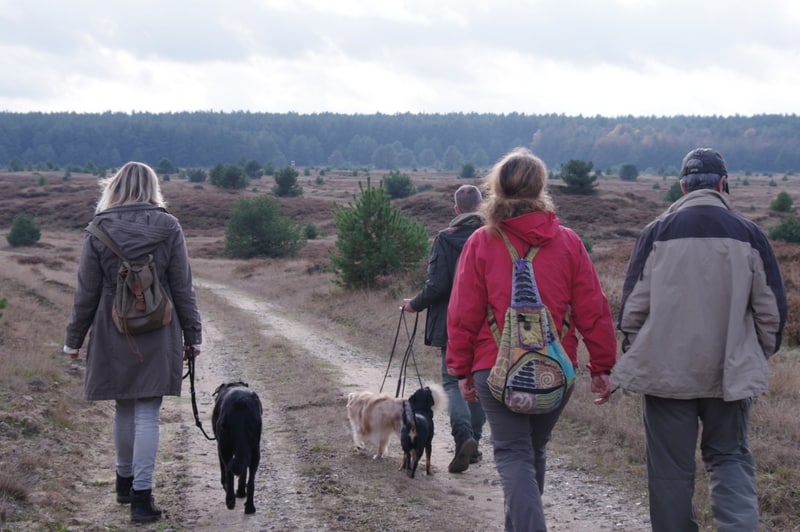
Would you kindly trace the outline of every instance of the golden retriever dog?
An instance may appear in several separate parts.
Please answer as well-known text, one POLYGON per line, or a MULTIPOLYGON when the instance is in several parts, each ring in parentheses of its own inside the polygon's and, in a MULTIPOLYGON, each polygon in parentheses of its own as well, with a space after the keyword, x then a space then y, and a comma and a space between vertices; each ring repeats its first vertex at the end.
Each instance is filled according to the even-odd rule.
POLYGON ((388 394, 365 391, 348 393, 347 410, 347 415, 351 425, 353 440, 357 449, 364 449, 368 443, 377 446, 377 451, 373 459, 381 458, 387 453, 389 441, 392 435, 399 435, 402 420, 404 399, 394 397, 388 394))

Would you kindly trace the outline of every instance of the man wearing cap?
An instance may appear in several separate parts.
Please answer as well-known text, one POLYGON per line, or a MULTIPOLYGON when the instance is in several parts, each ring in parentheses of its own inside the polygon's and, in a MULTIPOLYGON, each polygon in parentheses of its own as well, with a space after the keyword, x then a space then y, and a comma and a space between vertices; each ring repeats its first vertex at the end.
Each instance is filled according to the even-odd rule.
POLYGON ((643 229, 634 247, 624 282, 618 328, 623 334, 623 354, 613 370, 612 381, 622 388, 643 394, 643 412, 646 441, 651 525, 654 531, 698 531, 692 504, 698 431, 702 458, 710 477, 711 507, 717 531, 756 531, 758 527, 758 506, 754 482, 754 464, 747 440, 752 398, 768 392, 768 359, 780 347, 787 306, 781 274, 768 238, 757 225, 735 212, 728 199, 727 170, 722 156, 714 150, 698 147, 685 156, 680 173, 683 196, 643 229))

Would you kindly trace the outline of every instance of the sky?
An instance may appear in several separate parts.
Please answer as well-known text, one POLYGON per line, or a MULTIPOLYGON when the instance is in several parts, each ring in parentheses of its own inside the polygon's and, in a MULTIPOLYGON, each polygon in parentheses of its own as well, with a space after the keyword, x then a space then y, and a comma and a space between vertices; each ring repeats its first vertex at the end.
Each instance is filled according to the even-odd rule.
POLYGON ((188 111, 363 114, 432 113, 563 114, 569 116, 634 116, 800 114, 800 2, 791 0, 439 0, 0 0, 0 112, 173 112, 188 111))

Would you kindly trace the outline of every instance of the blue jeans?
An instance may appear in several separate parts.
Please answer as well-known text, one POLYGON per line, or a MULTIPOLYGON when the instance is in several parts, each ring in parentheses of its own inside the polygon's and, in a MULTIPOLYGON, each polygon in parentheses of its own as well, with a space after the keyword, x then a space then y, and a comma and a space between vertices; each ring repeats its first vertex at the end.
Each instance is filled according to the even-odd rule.
POLYGON ((546 446, 549 441, 553 429, 572 393, 572 387, 567 393, 560 407, 551 413, 539 415, 525 415, 512 412, 494 397, 488 387, 487 378, 490 370, 481 370, 473 374, 474 382, 491 428, 496 467, 502 481, 505 503, 505 531, 510 532, 535 532, 546 531, 546 526, 541 497, 544 490, 546 463, 546 446))
POLYGON ((153 398, 117 400, 115 414, 113 431, 116 451, 116 463, 117 473, 123 477, 133 477, 133 489, 138 491, 151 489, 153 484, 153 476, 159 440, 160 410, 162 402, 162 396, 153 398))
POLYGON ((448 408, 452 435, 457 445, 470 437, 478 441, 482 438, 482 428, 486 420, 484 412, 480 402, 468 402, 462 396, 458 386, 458 380, 448 374, 445 359, 446 347, 441 347, 442 367, 442 385, 448 398, 448 408))
POLYGON ((646 395, 643 399, 644 423, 647 441, 647 462, 651 523, 654 532, 681 530, 689 532, 698 530, 692 503, 695 479, 695 457, 700 421, 703 425, 700 440, 701 456, 710 478, 711 505, 716 529, 721 532, 755 532, 758 528, 758 506, 754 482, 755 468, 747 439, 751 399, 727 402, 717 398, 706 398, 686 400, 669 399, 646 395))

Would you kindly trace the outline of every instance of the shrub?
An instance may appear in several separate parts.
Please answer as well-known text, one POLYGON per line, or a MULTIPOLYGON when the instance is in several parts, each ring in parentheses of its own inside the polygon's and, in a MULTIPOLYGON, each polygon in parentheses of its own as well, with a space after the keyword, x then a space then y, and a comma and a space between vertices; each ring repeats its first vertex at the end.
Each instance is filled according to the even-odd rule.
POLYGON ((793 200, 790 194, 782 190, 777 196, 775 200, 770 203, 770 209, 775 211, 782 212, 794 212, 793 204, 793 200))
POLYGON ((670 202, 671 203, 679 199, 683 194, 680 183, 679 181, 675 181, 670 187, 667 192, 663 197, 664 201, 670 202))
POLYGON ((195 183, 205 182, 207 178, 207 175, 204 169, 198 168, 195 168, 188 170, 187 175, 189 181, 195 183))
POLYGON ((593 162, 586 162, 579 160, 569 160, 562 168, 560 176, 567 186, 567 189, 571 192, 585 194, 592 193, 597 184, 597 175, 589 175, 593 167, 593 162))
POLYGON ((782 240, 791 243, 800 243, 800 220, 795 217, 791 217, 784 220, 778 225, 769 231, 769 238, 775 240, 782 240))
POLYGON ((395 170, 383 176, 382 184, 390 198, 394 199, 403 198, 413 195, 415 192, 415 188, 411 179, 408 175, 395 170))
POLYGON ((301 229, 290 221, 282 212, 278 200, 267 195, 252 199, 243 199, 234 204, 230 212, 230 217, 226 226, 225 243, 226 250, 231 256, 239 258, 295 256, 300 248, 304 245, 301 229))
POLYGON ((304 234, 307 240, 313 240, 317 238, 318 234, 318 229, 314 223, 308 223, 304 229, 304 234))
POLYGON ((619 171, 619 176, 621 180, 626 181, 636 181, 639 175, 638 168, 633 164, 627 163, 621 165, 619 171))
POLYGON ((380 277, 396 272, 407 271, 417 266, 422 258, 427 256, 429 244, 425 227, 405 217, 398 209, 392 207, 389 196, 383 188, 372 187, 368 178, 366 189, 359 181, 360 197, 353 196, 354 201, 346 207, 336 205, 334 209, 335 223, 337 229, 336 250, 330 254, 331 263, 339 278, 337 283, 348 288, 371 288, 377 286, 380 277))
POLYGON ((303 195, 302 187, 297 183, 298 172, 291 166, 286 166, 279 169, 273 176, 277 186, 273 187, 273 192, 280 197, 295 197, 303 195))
POLYGON ((5 298, 0 298, 0 318, 4 317, 3 316, 3 309, 5 309, 7 305, 7 299, 5 298))
POLYGON ((465 162, 462 166, 460 171, 457 177, 464 179, 469 179, 474 178, 476 174, 476 170, 474 165, 470 162, 465 162))
POLYGON ((38 242, 41 236, 41 231, 32 218, 21 212, 13 219, 9 234, 7 236, 7 241, 12 247, 25 246, 29 246, 38 242))
POLYGON ((242 189, 246 188, 248 181, 243 169, 237 165, 228 165, 218 164, 211 169, 209 177, 211 184, 222 188, 237 189, 242 189))

